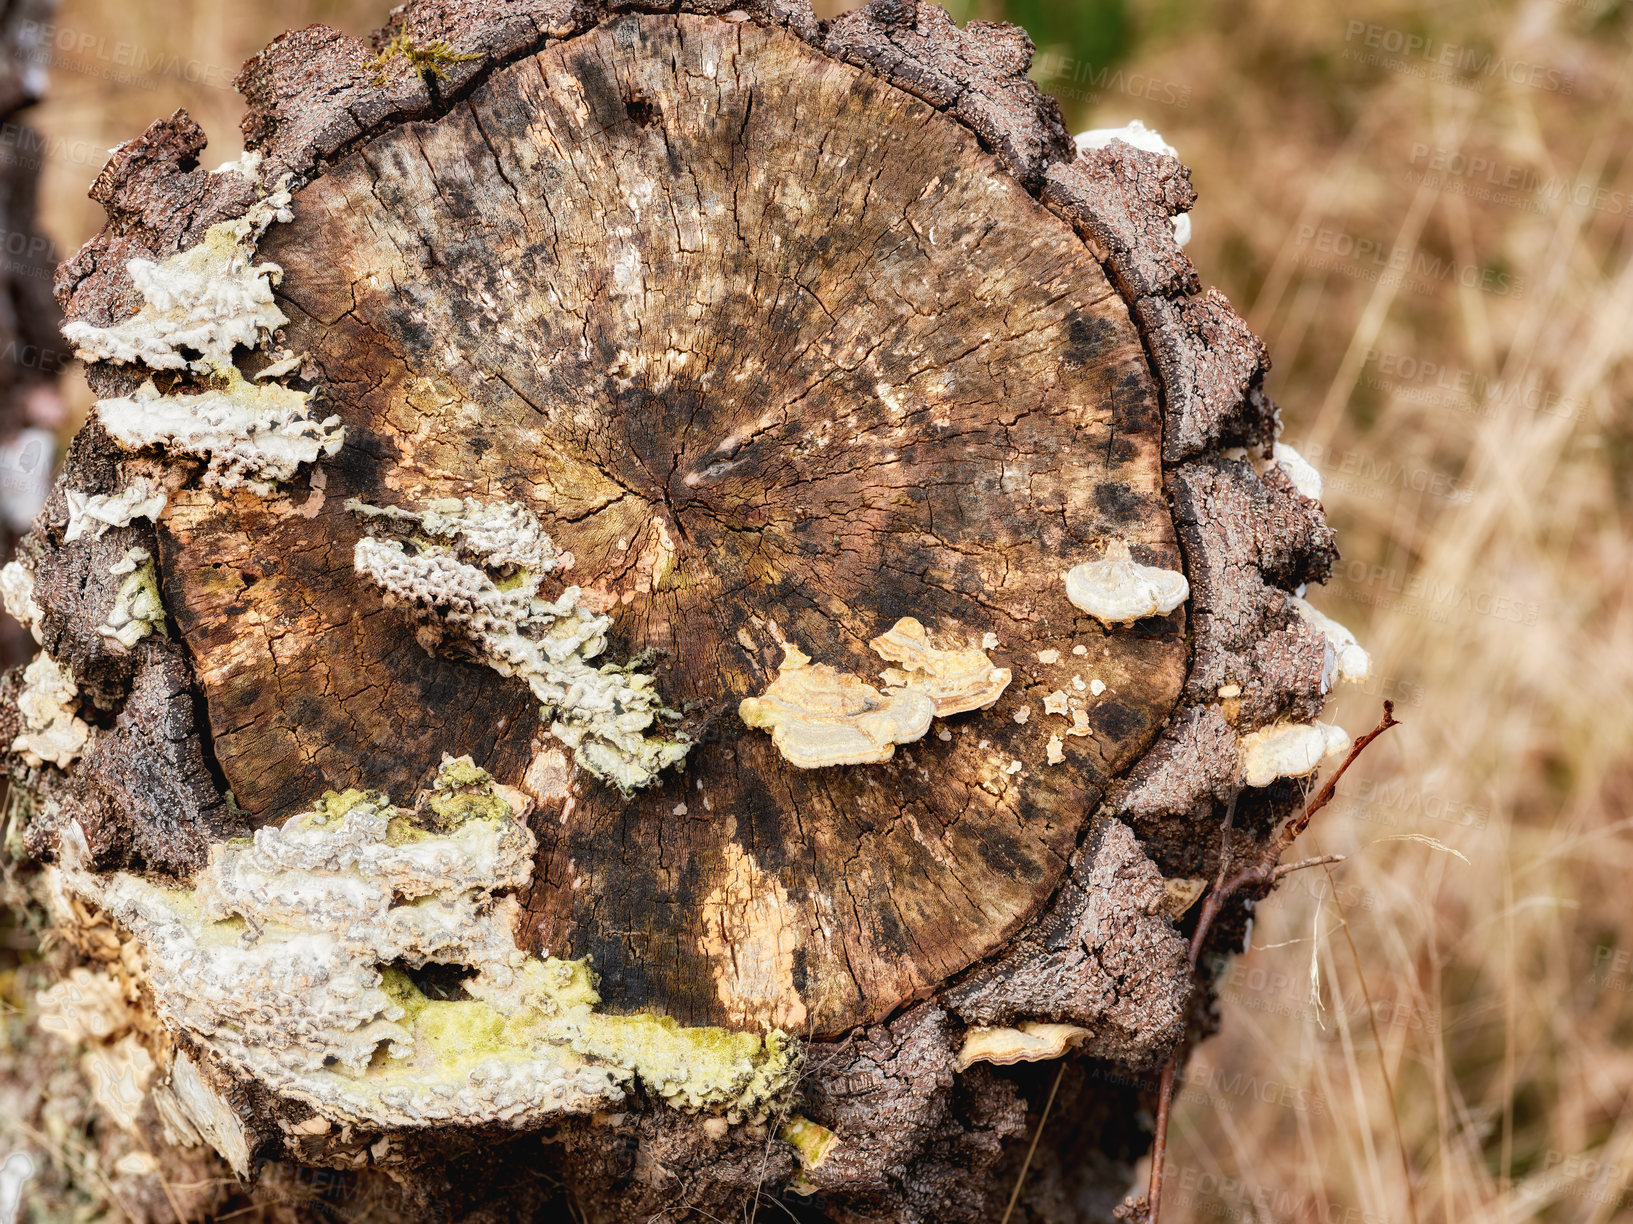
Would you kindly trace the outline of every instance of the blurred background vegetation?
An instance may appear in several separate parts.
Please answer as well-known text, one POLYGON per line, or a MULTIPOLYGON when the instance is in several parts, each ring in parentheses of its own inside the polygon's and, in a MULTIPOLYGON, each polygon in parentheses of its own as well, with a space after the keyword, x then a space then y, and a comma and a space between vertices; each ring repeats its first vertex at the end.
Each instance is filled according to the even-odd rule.
MULTIPOLYGON (((1346 557, 1316 604, 1354 629, 1375 656, 1374 681, 1341 701, 1336 719, 1359 731, 1389 696, 1406 724, 1366 757, 1339 807, 1322 816, 1309 849, 1352 856, 1329 876, 1305 872, 1262 907, 1248 953, 1225 972, 1222 1032, 1202 1049, 1180 1094, 1165 1219, 1373 1223, 1633 1220, 1633 888, 1633 560, 1629 346, 1633 344, 1633 118, 1628 5, 1621 0, 1204 0, 987 0, 955 6, 958 19, 1012 19, 1029 28, 1040 48, 1034 76, 1059 98, 1073 130, 1143 120, 1179 149, 1200 193, 1190 254, 1269 343, 1288 441, 1326 472, 1326 504, 1346 557)), ((283 29, 321 21, 361 35, 386 18, 386 0, 65 0, 51 43, 52 93, 34 117, 46 136, 45 223, 64 254, 73 251, 102 221, 85 192, 111 146, 184 105, 210 134, 212 160, 237 156, 240 104, 230 85, 239 63, 283 29)))

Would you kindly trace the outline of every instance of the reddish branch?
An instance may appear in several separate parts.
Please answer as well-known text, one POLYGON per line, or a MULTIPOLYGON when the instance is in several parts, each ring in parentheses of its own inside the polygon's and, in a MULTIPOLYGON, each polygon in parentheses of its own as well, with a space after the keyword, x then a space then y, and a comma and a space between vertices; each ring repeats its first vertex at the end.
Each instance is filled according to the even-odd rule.
MULTIPOLYGON (((1235 802, 1228 805, 1222 829, 1219 871, 1214 884, 1205 897, 1189 947, 1189 961, 1193 974, 1214 922, 1237 894, 1255 888, 1261 895, 1284 876, 1300 869, 1342 861, 1342 856, 1325 855, 1284 865, 1279 861, 1308 826, 1314 815, 1332 801, 1338 783, 1350 766, 1375 739, 1398 722, 1393 717, 1393 702, 1385 701, 1383 718, 1370 732, 1358 739, 1318 792, 1297 816, 1286 823, 1269 843, 1256 863, 1231 874, 1230 837, 1235 802)), ((1144 1224, 1158 1224, 1169 1119, 1182 1042, 1169 1054, 1161 1073, 1148 1194, 1143 1201, 1129 1205, 1128 1215, 1144 1224)))

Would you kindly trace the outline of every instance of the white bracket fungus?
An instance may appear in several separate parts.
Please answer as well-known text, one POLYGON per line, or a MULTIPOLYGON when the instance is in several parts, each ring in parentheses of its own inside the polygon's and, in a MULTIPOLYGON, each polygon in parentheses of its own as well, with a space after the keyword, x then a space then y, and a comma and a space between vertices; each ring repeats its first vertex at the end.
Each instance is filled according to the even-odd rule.
POLYGON ((264 155, 259 151, 246 151, 236 159, 221 163, 212 174, 235 173, 253 183, 259 183, 259 174, 264 155))
POLYGON ((105 624, 99 626, 99 632, 119 643, 127 650, 134 648, 137 642, 156 631, 164 634, 166 621, 152 556, 145 548, 134 547, 129 549, 122 560, 109 570, 112 575, 126 575, 105 624))
POLYGON ((34 598, 34 575, 18 561, 13 560, 0 567, 0 598, 6 611, 31 632, 37 643, 41 641, 39 624, 42 612, 34 598))
POLYGON ((448 643, 502 675, 524 678, 552 721, 551 735, 572 748, 575 761, 588 772, 628 792, 655 783, 661 770, 682 761, 690 747, 688 739, 648 734, 656 722, 680 717, 663 705, 653 677, 629 665, 591 663, 605 651, 611 617, 593 614, 580 605, 581 590, 571 585, 553 602, 540 596, 543 580, 563 561, 534 513, 517 503, 440 499, 423 512, 369 506, 354 499, 345 504, 356 513, 409 525, 416 530, 407 547, 402 541, 363 537, 354 548, 354 569, 383 590, 387 605, 409 607, 419 620, 418 640, 430 651, 448 643))
POLYGON ((929 635, 919 620, 909 617, 900 619, 891 629, 871 641, 869 646, 885 660, 902 665, 882 672, 887 688, 915 688, 927 693, 935 704, 935 716, 942 718, 968 711, 991 708, 996 703, 1011 681, 1011 670, 995 667, 980 646, 940 648, 933 645, 929 635))
POLYGON ((273 289, 281 281, 282 269, 274 263, 254 263, 257 242, 274 221, 292 221, 291 196, 284 184, 238 218, 211 226, 202 242, 159 263, 144 259, 130 259, 126 268, 145 303, 131 319, 106 328, 79 321, 66 324, 62 333, 82 360, 144 365, 151 369, 223 374, 232 367, 235 347, 254 348, 289 320, 274 302, 273 289), (182 350, 194 351, 201 356, 190 360, 182 350))
MULTIPOLYGON (((524 1126, 554 1115, 590 1112, 618 1102, 634 1080, 675 1107, 714 1110, 730 1119, 761 1118, 796 1079, 800 1054, 786 1036, 683 1027, 665 1016, 603 1014, 587 963, 535 958, 514 943, 520 906, 500 893, 527 885, 537 842, 487 775, 465 759, 447 761, 425 805, 437 821, 397 809, 384 796, 356 791, 327 795, 313 809, 245 838, 217 844, 191 890, 165 889, 127 872, 101 876, 84 869, 84 836, 74 824, 62 839, 61 887, 104 911, 139 943, 159 1019, 225 1065, 335 1121, 402 1128, 499 1123, 524 1126), (455 998, 422 989, 415 975, 431 964, 468 973, 455 998)), ((226 1117, 206 1137, 224 1151, 226 1117)), ((202 1100, 187 1112, 196 1122, 215 1113, 202 1100)))
POLYGON ((1102 559, 1077 565, 1065 574, 1066 593, 1072 604, 1108 626, 1126 625, 1147 617, 1168 614, 1183 603, 1190 592, 1184 573, 1141 564, 1133 560, 1128 543, 1120 539, 1109 542, 1102 559))
POLYGON ((771 731, 773 743, 784 758, 801 769, 884 762, 892 758, 896 745, 922 739, 937 712, 931 695, 917 688, 891 688, 882 693, 861 679, 824 664, 812 664, 810 657, 791 644, 784 644, 785 657, 776 676, 763 695, 742 700, 738 713, 746 725, 771 731))
POLYGON ((971 1027, 955 1060, 956 1069, 963 1071, 979 1062, 1007 1065, 1019 1062, 1059 1059, 1091 1033, 1088 1028, 1068 1024, 1022 1021, 1015 1027, 971 1027))
POLYGON ((1162 912, 1176 923, 1189 911, 1205 892, 1210 882, 1206 877, 1173 877, 1164 879, 1164 896, 1161 906, 1162 912))
POLYGON ((1283 723, 1264 728, 1242 737, 1239 743, 1243 781, 1250 787, 1265 787, 1282 777, 1304 777, 1318 769, 1323 761, 1347 749, 1352 741, 1342 728, 1326 723, 1299 724, 1283 723))
MULTIPOLYGON (((236 347, 257 348, 288 320, 275 303, 273 292, 283 273, 278 264, 253 262, 258 241, 272 221, 292 219, 288 187, 283 183, 239 218, 211 226, 202 242, 163 261, 132 259, 126 267, 145 304, 132 318, 106 328, 76 320, 62 329, 82 359, 182 371, 226 383, 198 394, 161 394, 150 380, 131 395, 98 401, 98 416, 115 440, 130 450, 153 446, 208 461, 205 483, 269 494, 275 482, 292 478, 300 465, 337 452, 346 434, 335 415, 319 423, 308 416, 309 393, 272 383, 247 381, 233 362, 236 347)), ((298 362, 289 359, 263 372, 267 376, 289 374, 298 362)))
POLYGON ((1320 472, 1293 448, 1277 441, 1273 446, 1270 464, 1281 469, 1299 493, 1310 500, 1319 502, 1322 496, 1323 484, 1320 472))
POLYGON ((158 522, 168 501, 167 490, 157 481, 142 475, 116 494, 89 494, 71 489, 65 490, 69 516, 65 539, 71 542, 88 534, 99 538, 111 528, 127 526, 138 517, 158 522))
POLYGON ((90 727, 74 713, 78 689, 70 676, 49 655, 42 652, 24 670, 24 687, 15 699, 25 729, 12 741, 11 750, 20 753, 27 764, 36 768, 48 761, 61 768, 67 766, 80 755, 90 737, 90 727))
POLYGON ((233 368, 223 375, 228 385, 196 394, 161 394, 150 379, 130 395, 97 402, 100 423, 119 444, 133 451, 154 445, 206 461, 205 483, 225 488, 246 488, 259 495, 270 495, 277 482, 293 479, 301 466, 338 453, 346 435, 337 415, 316 422, 308 414, 309 393, 273 383, 250 382, 233 368))
POLYGON ((920 621, 907 616, 870 642, 871 648, 887 661, 902 665, 882 671, 883 692, 863 680, 824 664, 816 664, 793 644, 784 644, 785 657, 766 693, 741 701, 738 713, 747 726, 769 730, 782 757, 801 769, 890 761, 896 745, 917 741, 926 733, 932 719, 993 707, 1011 682, 1011 670, 994 666, 985 651, 997 644, 993 634, 987 634, 980 645, 937 647, 920 621))
POLYGON ((1349 629, 1328 617, 1299 596, 1290 596, 1290 601, 1298 613, 1325 638, 1326 645, 1322 683, 1322 693, 1330 691, 1336 683, 1362 683, 1371 675, 1371 662, 1368 654, 1349 629))

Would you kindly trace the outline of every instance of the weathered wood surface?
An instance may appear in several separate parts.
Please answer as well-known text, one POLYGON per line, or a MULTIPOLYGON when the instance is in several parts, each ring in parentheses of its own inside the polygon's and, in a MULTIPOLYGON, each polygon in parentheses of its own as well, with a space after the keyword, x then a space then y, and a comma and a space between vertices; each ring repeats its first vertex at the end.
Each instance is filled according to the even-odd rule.
POLYGON ((286 818, 326 787, 366 786, 409 795, 448 753, 470 753, 502 780, 534 790, 544 844, 530 906, 542 947, 595 961, 609 999, 702 1021, 831 1033, 881 1018, 997 948, 1053 893, 1098 795, 1159 729, 1184 679, 1184 615, 1110 632, 1067 603, 1062 574, 1105 538, 1128 538, 1156 565, 1179 566, 1161 486, 1158 398, 1126 308, 1069 227, 1047 213, 951 118, 780 31, 704 17, 633 17, 505 67, 440 120, 401 126, 358 148, 295 198, 295 220, 270 234, 262 253, 283 267, 288 345, 303 353, 353 439, 313 489, 272 500, 200 489, 177 496, 160 532, 167 589, 206 694, 217 760, 240 805, 257 819, 286 818), (577 563, 566 577, 614 612, 621 657, 651 651, 664 695, 699 745, 665 784, 629 797, 584 774, 561 786, 566 764, 525 687, 473 664, 429 658, 350 563, 361 524, 345 500, 413 506, 467 495, 528 503, 577 563), (866 644, 904 615, 957 639, 997 638, 990 657, 1020 675, 994 709, 963 714, 878 767, 796 769, 736 712, 776 674, 785 637, 818 660, 866 677, 886 665, 866 644), (1108 686, 1086 705, 1093 735, 1068 738, 1065 764, 1046 764, 1046 741, 1071 723, 1042 713, 1042 697, 1078 679, 1108 686), (721 912, 746 887, 748 913, 721 912))
MULTIPOLYGON (((1121 144, 1075 156, 1055 107, 1026 78, 1031 48, 1023 34, 888 0, 822 25, 799 3, 637 14, 586 4, 412 3, 368 46, 320 26, 286 35, 245 68, 246 131, 267 182, 294 175, 294 220, 269 231, 261 254, 283 266, 284 339, 350 432, 345 447, 270 498, 203 487, 192 471, 121 453, 94 422, 81 433, 30 553, 45 651, 72 669, 97 734, 68 769, 11 767, 40 801, 27 843, 44 860, 77 820, 95 865, 188 876, 216 841, 303 809, 325 787, 378 786, 407 801, 445 753, 465 753, 532 795, 539 856, 523 930, 533 949, 591 957, 609 1007, 752 1028, 771 1023, 814 1037, 796 1108, 841 1137, 831 1159, 798 1175, 800 1219, 976 1221, 1001 1213, 1056 1067, 956 1063, 970 1027, 1059 1022, 1087 1029, 1015 1218, 1104 1219, 1141 1147, 1140 1075, 1211 1021, 1164 903, 1164 877, 1210 874, 1220 810, 1238 791, 1236 738, 1279 719, 1313 717, 1323 702, 1323 642, 1287 600, 1300 583, 1323 579, 1334 552, 1319 509, 1277 470, 1221 451, 1269 446, 1276 412, 1262 392, 1265 352, 1177 246, 1170 218, 1194 199, 1183 165, 1121 144), (449 494, 524 502, 576 561, 568 575, 615 617, 615 657, 641 653, 698 744, 662 786, 629 797, 570 768, 524 685, 419 646, 409 619, 352 574, 359 524, 346 499, 416 507, 449 494), (800 772, 735 712, 776 673, 783 638, 842 671, 873 678, 884 664, 866 643, 905 615, 979 641, 1015 678, 995 708, 956 715, 882 764, 800 772), (1111 537, 1191 579, 1192 600, 1171 615, 1108 631, 1065 601, 1061 575, 1111 537), (133 545, 153 549, 177 635, 112 652, 97 629, 118 584, 107 571, 133 545), (163 518, 68 542, 66 490, 112 493, 141 473, 176 486, 163 518), (1080 702, 1090 725, 1050 766, 1043 697, 1059 688, 1080 702), (458 52, 426 72, 373 54, 397 37, 458 52)), ((545 1151, 577 1211, 605 1221, 723 1217, 797 1180, 790 1146, 752 1126, 715 1130, 647 1101, 622 1115, 561 1123, 545 1151)), ((180 114, 119 149, 94 186, 109 227, 62 269, 58 286, 71 318, 108 325, 141 305, 125 265, 185 250, 256 197, 245 177, 200 169, 203 134, 180 114)), ((539 1162, 537 1137, 389 1136, 393 1183, 368 1171, 382 1134, 299 1130, 309 1119, 251 1083, 228 1090, 257 1157, 353 1168, 360 1192, 413 1217, 550 1216, 555 1191, 513 1188, 539 1162)), ((1244 795, 1237 824, 1250 841, 1288 809, 1292 783, 1244 795)), ((127 394, 141 376, 104 364, 88 372, 99 396, 127 394)))

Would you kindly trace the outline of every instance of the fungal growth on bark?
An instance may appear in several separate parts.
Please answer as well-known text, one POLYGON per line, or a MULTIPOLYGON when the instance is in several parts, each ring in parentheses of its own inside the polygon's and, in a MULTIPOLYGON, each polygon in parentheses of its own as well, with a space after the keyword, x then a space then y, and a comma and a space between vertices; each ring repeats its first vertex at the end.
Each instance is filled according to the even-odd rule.
POLYGON ((354 549, 355 570, 384 591, 386 604, 408 606, 421 620, 417 637, 426 650, 434 650, 452 635, 478 660, 501 675, 522 677, 542 705, 554 737, 572 748, 574 761, 590 774, 627 792, 656 783, 659 771, 683 761, 690 743, 650 734, 655 723, 680 720, 682 715, 661 705, 653 677, 630 668, 589 662, 604 653, 613 618, 588 612, 578 587, 569 587, 554 601, 541 596, 542 583, 553 571, 571 564, 572 557, 560 557, 532 511, 516 503, 482 504, 473 499, 441 499, 422 513, 349 501, 346 507, 362 515, 415 526, 418 536, 409 544, 367 536, 354 549))
POLYGON ((1065 574, 1066 595, 1073 605, 1109 626, 1128 625, 1145 618, 1170 613, 1185 601, 1190 589, 1182 572, 1134 562, 1127 542, 1116 540, 1108 544, 1103 559, 1083 562, 1065 574))
POLYGON ((785 655, 776 676, 763 695, 743 699, 738 710, 744 724, 769 731, 780 756, 797 767, 806 769, 885 762, 893 758, 896 746, 919 740, 928 730, 936 711, 935 698, 919 687, 893 687, 882 693, 867 682, 825 664, 816 664, 795 646, 784 644, 785 655))
POLYGON ((588 963, 530 956, 513 941, 520 908, 506 893, 528 884, 537 842, 496 788, 467 758, 443 764, 426 805, 439 829, 370 792, 328 793, 309 811, 216 846, 190 889, 164 888, 129 872, 88 872, 82 829, 71 826, 48 885, 110 916, 139 946, 157 1012, 170 1030, 219 1062, 327 1118, 357 1125, 413 1130, 444 1124, 517 1126, 618 1104, 636 1077, 650 1094, 675 1106, 762 1117, 797 1069, 787 1036, 684 1028, 663 1017, 601 1015, 588 963), (438 965, 462 970, 457 999, 415 981, 438 965))
POLYGON ((936 716, 941 718, 994 706, 1012 679, 1011 669, 995 667, 980 645, 936 647, 922 624, 912 617, 904 617, 885 633, 874 639, 869 645, 879 656, 898 665, 881 673, 886 684, 893 688, 915 688, 927 693, 934 703, 936 716))
POLYGON ((116 1129, 170 1162, 223 1162, 254 1194, 275 1164, 341 1169, 348 1195, 406 1219, 737 1219, 770 1196, 804 1221, 994 1220, 1019 1179, 1018 1221, 1108 1219, 1148 1141, 1154 1070, 1214 1022, 1186 955, 1194 880, 1213 878, 1227 806, 1242 847, 1270 836, 1340 732, 1317 721, 1333 683, 1365 674, 1364 652, 1299 598, 1336 556, 1310 479, 1278 445, 1263 348, 1179 249, 1189 175, 1165 144, 1128 131, 1075 144, 1028 74, 1024 33, 890 0, 821 24, 801 2, 672 5, 412 0, 367 44, 318 25, 281 37, 244 68, 246 157, 213 173, 200 167, 205 135, 181 112, 118 148, 92 188, 108 227, 59 272, 59 291, 99 402, 1 593, 41 647, 0 700, 18 813, 7 838, 59 928, 63 979, 121 1000, 105 1034, 62 1021, 63 1047, 136 1068, 116 1129), (1030 1142, 1048 1097, 1059 1124, 1030 1142))

